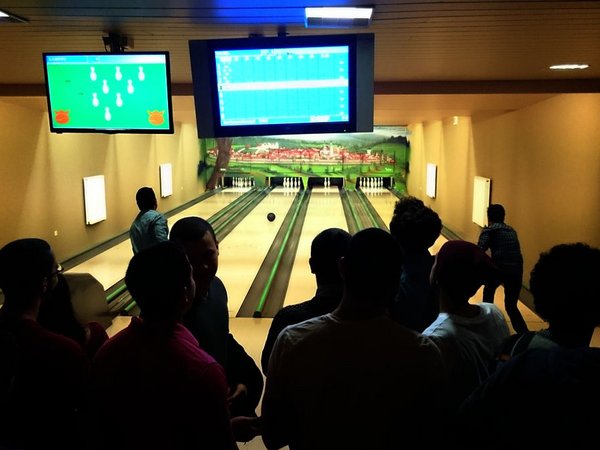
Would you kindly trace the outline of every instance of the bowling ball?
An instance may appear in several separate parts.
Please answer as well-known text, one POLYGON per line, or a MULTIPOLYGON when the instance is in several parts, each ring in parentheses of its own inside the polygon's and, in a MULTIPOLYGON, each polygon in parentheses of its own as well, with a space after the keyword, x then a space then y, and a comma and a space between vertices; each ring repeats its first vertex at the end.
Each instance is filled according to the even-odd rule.
POLYGON ((270 222, 274 221, 276 217, 274 213, 271 212, 267 214, 267 218, 270 222))

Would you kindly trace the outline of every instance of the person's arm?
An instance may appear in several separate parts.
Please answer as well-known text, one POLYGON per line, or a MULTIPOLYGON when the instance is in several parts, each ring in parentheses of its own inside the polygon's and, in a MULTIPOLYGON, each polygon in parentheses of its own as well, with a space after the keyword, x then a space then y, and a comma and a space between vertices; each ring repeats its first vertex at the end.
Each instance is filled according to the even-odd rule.
POLYGON ((285 376, 284 372, 285 368, 284 355, 286 351, 286 337, 283 333, 277 339, 271 353, 267 374, 265 392, 262 403, 262 412, 261 417, 263 442, 268 450, 277 450, 289 444, 290 436, 288 428, 290 424, 290 413, 289 406, 285 397, 285 376))
POLYGON ((202 443, 205 448, 211 448, 229 450, 236 450, 238 449, 233 431, 226 398, 227 389, 227 385, 224 372, 221 366, 217 364, 213 364, 203 375, 202 379, 198 385, 199 388, 196 399, 192 393, 187 397, 190 404, 197 405, 202 409, 197 421, 203 424, 203 428, 210 431, 210 435, 205 434, 197 437, 195 441, 202 443))
POLYGON ((168 224, 167 220, 164 215, 160 214, 156 221, 154 225, 154 231, 157 241, 160 242, 168 241, 168 224))
POLYGON ((242 415, 252 415, 258 404, 262 395, 264 386, 263 376, 252 358, 245 350, 235 339, 233 335, 229 332, 227 344, 227 364, 226 371, 230 390, 228 400, 230 404, 231 412, 233 416, 242 415))
POLYGON ((266 376, 269 365, 269 362, 273 347, 276 341, 279 334, 285 326, 282 322, 281 317, 281 310, 274 317, 269 330, 261 355, 261 365, 263 374, 266 376))
POLYGON ((485 227, 482 231, 479 237, 478 243, 477 245, 485 251, 486 251, 491 248, 490 247, 491 235, 491 230, 487 227, 485 227))

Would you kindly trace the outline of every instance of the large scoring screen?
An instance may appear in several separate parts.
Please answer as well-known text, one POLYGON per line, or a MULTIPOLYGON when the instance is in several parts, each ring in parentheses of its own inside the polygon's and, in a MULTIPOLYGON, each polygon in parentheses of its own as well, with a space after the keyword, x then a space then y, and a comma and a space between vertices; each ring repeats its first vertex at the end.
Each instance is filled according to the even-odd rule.
POLYGON ((218 89, 219 114, 221 126, 258 125, 309 123, 349 122, 349 47, 345 45, 340 46, 226 50, 215 50, 216 78, 218 89))

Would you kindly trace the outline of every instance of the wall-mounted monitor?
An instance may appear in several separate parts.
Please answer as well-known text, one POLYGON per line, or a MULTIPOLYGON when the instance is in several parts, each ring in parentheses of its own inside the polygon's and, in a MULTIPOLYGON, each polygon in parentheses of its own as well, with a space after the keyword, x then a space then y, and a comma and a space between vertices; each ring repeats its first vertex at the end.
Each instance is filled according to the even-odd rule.
POLYGON ((60 133, 66 132, 137 133, 157 133, 168 134, 174 132, 170 79, 169 52, 155 52, 99 53, 43 53, 43 59, 50 126, 51 132, 60 133))
POLYGON ((227 137, 317 133, 368 132, 373 131, 373 95, 374 35, 370 33, 357 34, 238 38, 209 40, 193 40, 189 43, 198 133, 199 137, 227 137))

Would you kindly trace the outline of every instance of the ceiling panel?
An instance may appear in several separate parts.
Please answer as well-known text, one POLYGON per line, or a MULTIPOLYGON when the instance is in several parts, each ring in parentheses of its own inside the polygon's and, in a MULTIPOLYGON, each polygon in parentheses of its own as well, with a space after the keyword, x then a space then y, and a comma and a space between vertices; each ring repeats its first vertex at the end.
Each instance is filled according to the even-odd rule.
MULTIPOLYGON (((189 39, 200 39, 248 36, 252 33, 270 36, 284 30, 291 35, 358 32, 374 32, 376 37, 375 78, 380 95, 457 93, 457 86, 474 86, 482 94, 497 93, 487 90, 485 81, 503 81, 503 92, 523 94, 533 102, 539 92, 530 88, 550 86, 530 80, 560 80, 560 92, 600 91, 600 2, 596 1, 382 1, 327 1, 327 5, 375 5, 375 13, 370 27, 359 29, 305 29, 303 25, 303 7, 320 5, 315 1, 216 0, 212 1, 188 0, 76 1, 5 0, 0 7, 27 19, 28 23, 0 23, 0 96, 26 92, 38 92, 43 80, 41 53, 57 51, 105 51, 102 37, 113 31, 133 37, 133 51, 167 50, 171 53, 173 83, 190 88, 191 79, 188 46, 189 39), (592 66, 585 71, 567 72, 550 71, 547 66, 559 63, 587 63, 592 66), (20 90, 13 85, 31 85, 35 87, 20 90)), ((509 110, 515 100, 507 97, 505 101, 509 110)), ((394 111, 394 105, 386 104, 386 111, 394 111)), ((397 111, 405 111, 404 105, 396 105, 397 111)), ((465 91, 475 95, 472 88, 465 91)))

